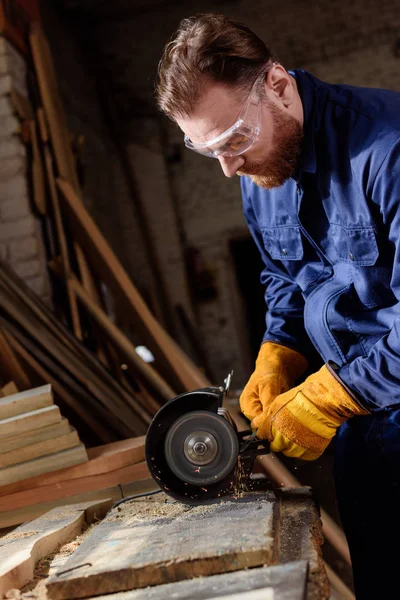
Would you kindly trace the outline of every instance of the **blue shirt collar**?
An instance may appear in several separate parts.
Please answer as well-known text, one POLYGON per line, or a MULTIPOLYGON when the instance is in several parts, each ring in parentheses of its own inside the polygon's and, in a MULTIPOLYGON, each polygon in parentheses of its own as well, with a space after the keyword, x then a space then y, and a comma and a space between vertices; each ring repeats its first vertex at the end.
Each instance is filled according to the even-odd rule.
POLYGON ((303 105, 304 117, 303 134, 304 132, 302 152, 299 161, 298 173, 305 172, 316 173, 316 157, 314 139, 317 117, 317 90, 321 82, 310 74, 303 70, 296 69, 288 72, 295 78, 297 85, 299 94, 303 105))

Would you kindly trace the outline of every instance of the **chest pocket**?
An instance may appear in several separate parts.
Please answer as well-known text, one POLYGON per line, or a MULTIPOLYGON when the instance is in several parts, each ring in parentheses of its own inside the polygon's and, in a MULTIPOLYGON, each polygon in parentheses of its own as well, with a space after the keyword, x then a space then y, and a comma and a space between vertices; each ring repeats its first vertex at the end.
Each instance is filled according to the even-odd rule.
POLYGON ((340 225, 334 224, 330 224, 330 236, 332 237, 336 250, 338 258, 341 261, 360 266, 365 266, 374 265, 377 260, 379 253, 374 228, 346 228, 340 225))
POLYGON ((296 226, 285 226, 283 227, 265 227, 261 229, 264 245, 266 249, 273 259, 285 261, 286 260, 290 261, 301 260, 304 254, 300 228, 296 226))

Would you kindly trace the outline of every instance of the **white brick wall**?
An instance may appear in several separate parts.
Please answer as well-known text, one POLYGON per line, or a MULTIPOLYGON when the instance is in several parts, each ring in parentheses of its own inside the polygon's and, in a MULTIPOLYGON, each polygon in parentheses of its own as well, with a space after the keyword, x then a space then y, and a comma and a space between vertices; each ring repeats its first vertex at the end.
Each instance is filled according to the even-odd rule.
POLYGON ((33 212, 29 192, 26 149, 19 135, 19 121, 14 112, 9 93, 12 88, 18 89, 19 93, 27 96, 26 81, 26 66, 24 58, 0 35, 0 260, 4 261, 36 292, 46 301, 50 303, 50 291, 40 222, 33 212))

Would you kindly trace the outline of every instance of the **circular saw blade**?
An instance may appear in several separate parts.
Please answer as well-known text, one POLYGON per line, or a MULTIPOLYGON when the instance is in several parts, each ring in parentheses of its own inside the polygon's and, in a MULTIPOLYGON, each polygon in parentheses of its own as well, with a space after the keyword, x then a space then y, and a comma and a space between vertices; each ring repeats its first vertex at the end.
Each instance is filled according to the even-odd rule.
POLYGON ((175 475, 185 483, 201 486, 217 483, 226 477, 234 468, 237 462, 239 450, 239 444, 237 434, 228 421, 214 413, 207 411, 192 411, 178 418, 171 426, 165 439, 164 449, 166 462, 175 475))

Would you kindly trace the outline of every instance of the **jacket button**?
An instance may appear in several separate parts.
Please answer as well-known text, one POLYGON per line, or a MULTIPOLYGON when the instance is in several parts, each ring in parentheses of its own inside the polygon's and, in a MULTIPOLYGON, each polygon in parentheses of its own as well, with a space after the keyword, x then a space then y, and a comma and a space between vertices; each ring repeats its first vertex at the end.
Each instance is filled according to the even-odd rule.
POLYGON ((282 251, 282 255, 286 256, 287 254, 287 250, 284 248, 282 248, 281 253, 282 251))
POLYGON ((353 253, 350 252, 349 255, 349 259, 352 261, 354 261, 354 257, 353 253))

